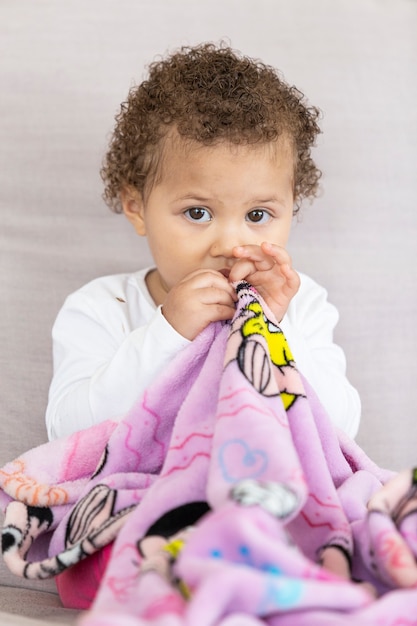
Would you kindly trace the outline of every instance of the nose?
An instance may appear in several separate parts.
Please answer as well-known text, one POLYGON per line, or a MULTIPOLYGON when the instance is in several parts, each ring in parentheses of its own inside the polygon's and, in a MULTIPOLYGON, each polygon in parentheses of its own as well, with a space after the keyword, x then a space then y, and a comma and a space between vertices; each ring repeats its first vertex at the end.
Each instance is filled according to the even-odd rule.
POLYGON ((213 257, 222 257, 225 259, 234 259, 233 250, 235 246, 242 245, 247 242, 243 241, 244 237, 239 224, 237 224, 231 220, 225 220, 219 221, 215 231, 212 231, 212 239, 210 252, 213 257))
POLYGON ((221 240, 218 240, 212 244, 211 249, 211 255, 214 257, 223 257, 227 259, 229 258, 233 258, 232 249, 233 251, 234 244, 228 243, 221 240))
POLYGON ((238 243, 238 238, 236 237, 236 233, 230 232, 230 229, 223 229, 217 233, 215 238, 213 239, 210 252, 213 257, 222 257, 226 259, 234 258, 232 253, 233 249, 238 243))

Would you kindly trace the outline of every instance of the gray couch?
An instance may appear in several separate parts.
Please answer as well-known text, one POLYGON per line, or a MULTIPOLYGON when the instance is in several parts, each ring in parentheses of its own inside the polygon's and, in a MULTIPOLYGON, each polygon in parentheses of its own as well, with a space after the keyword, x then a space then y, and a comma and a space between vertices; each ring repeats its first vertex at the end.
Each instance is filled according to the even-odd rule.
MULTIPOLYGON (((51 371, 51 325, 66 295, 95 276, 138 268, 149 262, 148 250, 122 217, 111 214, 102 202, 98 169, 115 113, 133 81, 141 81, 145 64, 158 54, 186 43, 230 37, 231 45, 278 67, 324 111, 323 129, 316 155, 323 172, 323 194, 295 225, 290 247, 297 266, 327 286, 330 298, 342 313, 336 337, 348 356, 349 376, 362 395, 363 419, 358 441, 378 464, 397 469, 417 461, 416 379, 417 317, 416 208, 417 188, 417 92, 416 61, 417 3, 413 0, 315 0, 212 1, 204 4, 183 0, 140 3, 134 0, 75 0, 65 3, 55 0, 3 0, 0 7, 0 402, 1 419, 0 465, 45 440, 44 414, 51 371)), ((15 578, 0 565, 0 625, 71 624, 77 615, 61 607, 52 581, 33 583, 15 578)))

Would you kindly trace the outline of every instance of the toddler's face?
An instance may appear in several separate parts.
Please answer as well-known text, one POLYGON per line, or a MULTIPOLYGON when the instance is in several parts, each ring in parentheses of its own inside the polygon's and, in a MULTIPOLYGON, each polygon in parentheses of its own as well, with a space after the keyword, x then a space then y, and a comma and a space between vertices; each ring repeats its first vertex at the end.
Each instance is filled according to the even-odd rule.
POLYGON ((259 245, 265 241, 285 247, 290 233, 293 213, 293 188, 294 166, 293 153, 287 142, 282 141, 273 144, 249 146, 235 146, 225 143, 210 147, 195 144, 189 145, 178 138, 174 141, 167 140, 160 177, 145 199, 136 202, 134 208, 124 206, 125 211, 139 234, 147 236, 150 249, 156 265, 159 281, 167 292, 180 280, 197 269, 217 270, 227 275, 236 260, 232 253, 234 246, 249 244, 259 245))

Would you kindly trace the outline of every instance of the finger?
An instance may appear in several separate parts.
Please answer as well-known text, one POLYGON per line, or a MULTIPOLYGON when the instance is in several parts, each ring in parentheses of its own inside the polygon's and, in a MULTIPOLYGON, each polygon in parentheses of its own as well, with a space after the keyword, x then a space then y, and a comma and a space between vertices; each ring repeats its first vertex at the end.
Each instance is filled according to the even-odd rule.
POLYGON ((290 291, 297 292, 301 284, 301 280, 299 274, 288 264, 280 264, 280 270, 285 279, 286 279, 287 287, 290 291))
POLYGON ((241 260, 245 259, 253 262, 255 268, 259 271, 264 271, 272 269, 276 265, 280 268, 284 265, 288 266, 287 273, 289 275, 291 268, 291 258, 287 251, 283 247, 272 244, 268 242, 264 242, 259 246, 254 245, 240 246, 236 246, 233 250, 234 256, 241 260))
POLYGON ((203 303, 198 315, 199 325, 199 331, 206 327, 208 323, 213 322, 231 320, 236 312, 235 306, 233 305, 218 303, 211 303, 205 304, 203 303))
POLYGON ((209 305, 220 305, 227 306, 235 310, 235 306, 236 292, 232 287, 233 295, 227 291, 221 288, 211 286, 198 289, 198 296, 199 300, 202 304, 209 305))
POLYGON ((241 259, 235 263, 230 272, 229 276, 229 280, 231 283, 240 281, 245 279, 256 272, 256 267, 253 261, 248 259, 241 259))
POLYGON ((261 278, 262 272, 270 270, 276 269, 276 279, 280 275, 285 281, 289 290, 295 292, 299 289, 300 283, 300 278, 298 274, 288 263, 280 264, 266 260, 262 268, 262 262, 256 262, 249 259, 239 259, 232 268, 229 275, 229 282, 237 282, 246 279, 250 282, 259 278, 261 278))
POLYGON ((229 282, 236 282, 245 279, 249 276, 253 277, 255 273, 270 270, 275 266, 275 259, 270 255, 264 253, 259 245, 246 245, 244 246, 236 246, 233 250, 233 254, 238 260, 231 269, 229 276, 229 282))
POLYGON ((412 475, 411 470, 405 470, 397 474, 391 479, 372 496, 368 503, 368 510, 374 510, 383 512, 387 514, 393 513, 404 499, 408 497, 413 486, 412 475))
POLYGON ((286 264, 291 266, 291 258, 289 254, 286 249, 281 246, 276 245, 269 242, 263 242, 261 245, 261 249, 263 253, 273 258, 276 263, 280 265, 286 264))
POLYGON ((239 246, 233 247, 233 256, 240 259, 249 259, 255 262, 260 262, 270 260, 270 254, 265 254, 261 247, 262 246, 249 244, 249 245, 239 246))
POLYGON ((230 306, 218 304, 213 306, 213 314, 211 317, 211 321, 223 321, 232 319, 235 314, 236 310, 234 306, 230 306))
POLYGON ((233 302, 237 301, 237 296, 235 291, 228 279, 221 273, 215 270, 197 270, 184 278, 181 282, 183 284, 187 284, 194 289, 207 289, 211 288, 228 293, 233 302))
POLYGON ((276 263, 290 263, 291 261, 290 256, 285 248, 269 242, 262 242, 261 246, 251 244, 233 247, 233 255, 238 258, 250 258, 254 261, 260 261, 273 258, 276 263))

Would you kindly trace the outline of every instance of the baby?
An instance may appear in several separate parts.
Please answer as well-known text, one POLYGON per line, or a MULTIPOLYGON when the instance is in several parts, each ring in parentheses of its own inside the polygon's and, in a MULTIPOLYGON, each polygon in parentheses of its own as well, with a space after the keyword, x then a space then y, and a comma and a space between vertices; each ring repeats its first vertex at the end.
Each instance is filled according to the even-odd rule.
POLYGON ((184 348, 211 322, 230 320, 234 314, 236 297, 233 284, 243 278, 256 288, 280 322, 298 366, 317 393, 334 424, 354 437, 359 426, 360 406, 358 395, 346 378, 344 353, 333 341, 333 331, 339 317, 336 310, 327 300, 327 292, 310 278, 295 271, 286 248, 293 220, 303 199, 316 196, 320 174, 310 154, 319 130, 319 111, 305 102, 304 95, 286 83, 273 68, 245 57, 223 45, 205 44, 183 49, 151 65, 148 79, 131 89, 126 102, 122 104, 102 170, 106 202, 114 211, 124 213, 139 236, 146 237, 155 265, 133 273, 98 278, 68 297, 53 327, 54 371, 46 417, 49 438, 56 438, 90 426, 103 420, 122 418, 139 396, 180 350, 184 348))

